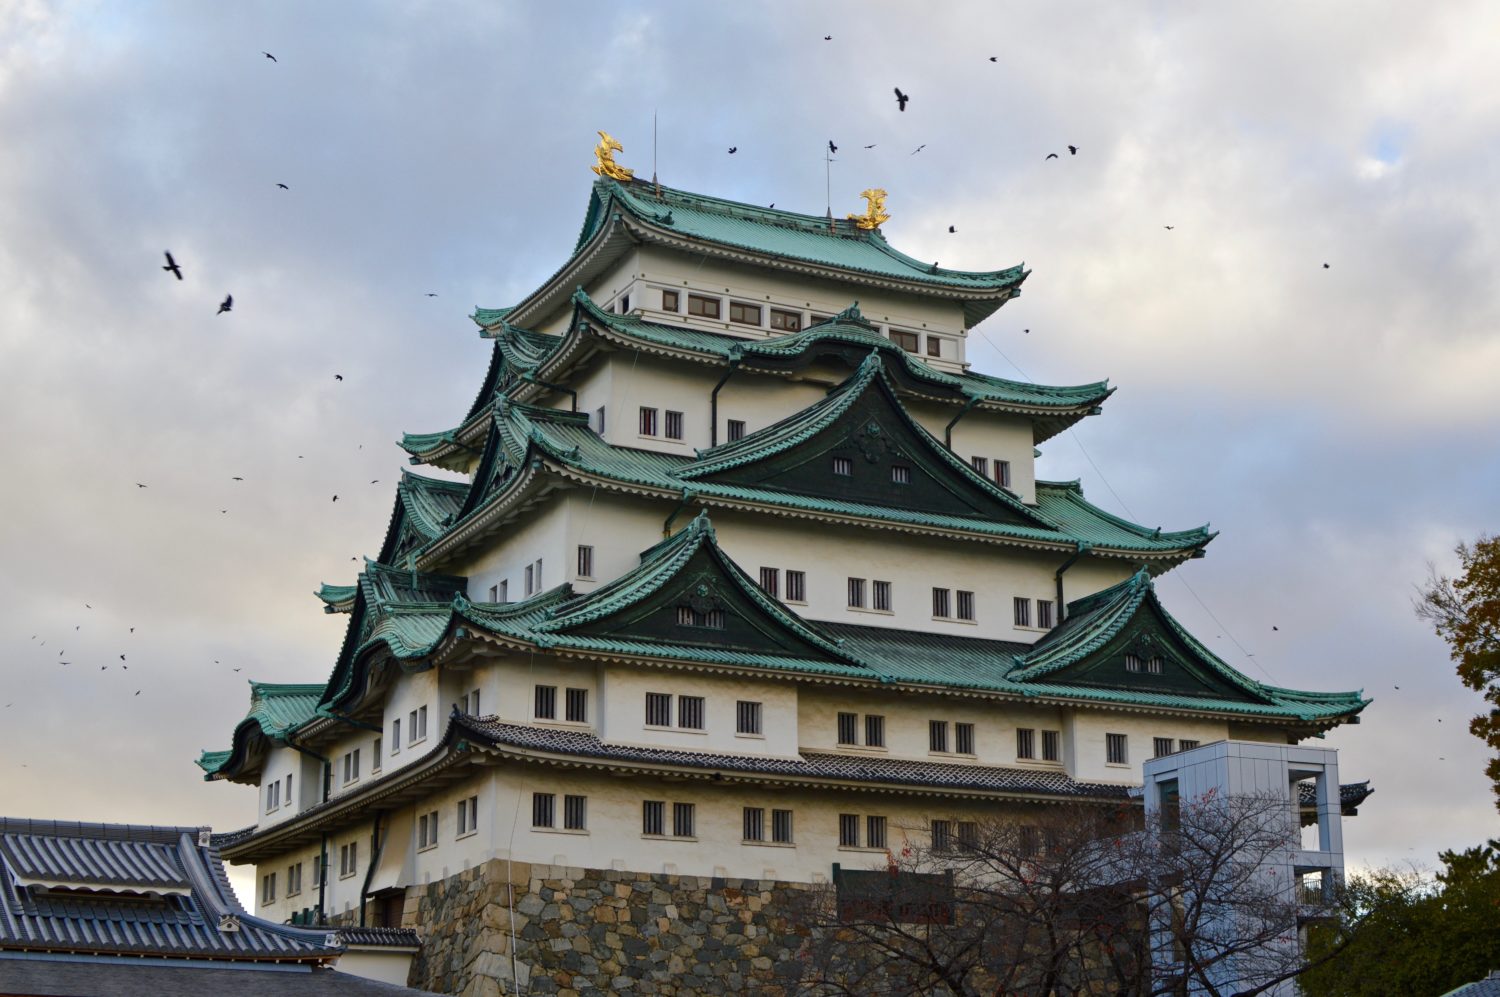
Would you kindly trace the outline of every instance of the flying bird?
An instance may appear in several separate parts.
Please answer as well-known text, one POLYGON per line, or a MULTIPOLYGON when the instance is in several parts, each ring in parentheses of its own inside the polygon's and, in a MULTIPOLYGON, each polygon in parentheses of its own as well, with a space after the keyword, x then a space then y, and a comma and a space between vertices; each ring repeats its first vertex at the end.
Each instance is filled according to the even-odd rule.
POLYGON ((427 292, 425 296, 430 297, 437 297, 439 294, 432 292, 427 292))
POLYGON ((268 52, 263 51, 264 57, 274 62, 278 62, 275 56, 268 52))
POLYGON ((162 269, 173 273, 179 281, 184 279, 181 269, 174 259, 170 251, 165 251, 165 257, 167 262, 162 269))
POLYGON ((1326 262, 1322 264, 1322 268, 1325 269, 1330 269, 1330 264, 1326 263, 1326 262))
POLYGON ((837 154, 838 148, 835 143, 829 139, 828 144, 829 154, 837 154))
POLYGON ((332 498, 332 502, 336 502, 338 501, 338 497, 335 493, 332 498))
POLYGON ((994 63, 998 61, 998 57, 992 56, 988 58, 990 62, 994 63))
POLYGON ((284 183, 279 182, 275 184, 277 187, 282 189, 289 190, 289 186, 284 183))
POLYGON ((126 660, 126 655, 122 654, 118 656, 122 661, 126 660))
POLYGON ((875 148, 876 144, 865 145, 864 148, 866 150, 875 148))
POLYGON ((1050 153, 1044 158, 1048 160, 1060 158, 1057 153, 1050 153))
POLYGON ((137 690, 134 694, 134 696, 139 696, 140 694, 140 690, 137 690))
POLYGON ((897 86, 894 91, 899 110, 904 113, 907 102, 910 100, 909 95, 905 94, 897 86))
POLYGON ((915 155, 925 149, 925 143, 917 147, 910 155, 915 155))
POLYGON ((737 151, 737 146, 733 146, 728 149, 728 154, 735 154, 737 151))
POLYGON ((956 233, 956 227, 951 224, 948 228, 949 234, 956 233))
POLYGON ((1273 625, 1272 627, 1273 631, 1279 631, 1279 627, 1277 625, 1273 625))
POLYGON ((1029 328, 1026 328, 1022 330, 1024 334, 1029 334, 1030 330, 1029 328))
POLYGON ((335 374, 334 376, 336 381, 343 381, 344 379, 341 374, 335 374))
POLYGON ((220 304, 216 314, 220 314, 231 311, 233 306, 233 300, 232 295, 226 295, 225 299, 220 304))
POLYGON ((379 479, 372 479, 371 484, 379 483, 379 479))
POLYGON ((234 481, 243 481, 244 479, 243 477, 237 476, 233 476, 232 479, 234 481))
POLYGON ((824 37, 823 35, 823 40, 827 41, 831 41, 833 36, 829 35, 825 35, 824 37))
POLYGON ((1176 227, 1172 225, 1165 225, 1164 228, 1169 231, 1173 230, 1176 227))
POLYGON ((148 486, 146 484, 140 483, 136 483, 136 486, 141 489, 147 488, 148 486))
POLYGON ((1067 147, 1071 155, 1076 155, 1078 150, 1076 146, 1068 145, 1067 147))

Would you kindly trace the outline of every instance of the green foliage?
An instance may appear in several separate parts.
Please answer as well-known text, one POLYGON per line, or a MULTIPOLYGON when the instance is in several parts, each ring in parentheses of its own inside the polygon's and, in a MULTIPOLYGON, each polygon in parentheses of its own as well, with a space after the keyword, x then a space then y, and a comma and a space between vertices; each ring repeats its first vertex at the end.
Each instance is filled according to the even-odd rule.
POLYGON ((1308 957, 1316 966, 1299 980, 1306 997, 1431 997, 1483 977, 1500 962, 1500 840, 1493 840, 1483 847, 1440 854, 1444 867, 1435 880, 1384 870, 1350 878, 1337 923, 1319 925, 1310 931, 1308 957), (1341 946, 1347 948, 1339 958, 1319 966, 1318 960, 1341 946))
POLYGON ((1449 644, 1459 677, 1470 688, 1480 692, 1491 707, 1488 713, 1472 718, 1469 730, 1488 744, 1496 753, 1486 766, 1500 809, 1500 537, 1482 536, 1471 545, 1460 543, 1456 549, 1463 571, 1457 578, 1451 579, 1433 572, 1427 587, 1423 589, 1417 607, 1418 615, 1431 623, 1440 637, 1449 644))

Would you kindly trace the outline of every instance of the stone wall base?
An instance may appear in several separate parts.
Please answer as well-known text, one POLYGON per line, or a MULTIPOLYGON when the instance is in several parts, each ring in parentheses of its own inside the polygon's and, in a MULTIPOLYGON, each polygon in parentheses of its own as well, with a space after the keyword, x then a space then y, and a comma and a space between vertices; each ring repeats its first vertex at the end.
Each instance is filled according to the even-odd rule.
POLYGON ((416 928, 422 939, 422 951, 413 963, 409 986, 465 997, 495 997, 515 993, 573 995, 603 991, 666 995, 753 993, 773 997, 793 994, 804 966, 799 956, 810 934, 795 913, 816 902, 817 885, 601 870, 493 860, 443 880, 407 889, 402 926, 416 928))

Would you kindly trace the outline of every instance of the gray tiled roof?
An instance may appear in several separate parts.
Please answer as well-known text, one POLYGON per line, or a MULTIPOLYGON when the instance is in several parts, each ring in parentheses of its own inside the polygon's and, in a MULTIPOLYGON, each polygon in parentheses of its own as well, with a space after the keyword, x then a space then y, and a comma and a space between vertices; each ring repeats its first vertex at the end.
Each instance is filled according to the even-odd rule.
POLYGON ((1500 969, 1492 972, 1483 979, 1459 987, 1446 993, 1441 997, 1500 997, 1500 969))
POLYGON ((105 955, 188 957, 219 960, 278 959, 299 962, 326 962, 339 956, 342 946, 329 943, 328 933, 276 924, 245 914, 230 888, 216 849, 199 845, 199 827, 148 827, 0 818, 0 954, 17 951, 105 955), (238 921, 238 930, 220 930, 220 919, 230 914, 238 921))
POLYGON ((273 993, 279 997, 397 997, 430 993, 362 978, 333 970, 302 967, 272 966, 256 971, 188 965, 171 965, 155 960, 92 962, 8 959, 0 951, 0 983, 6 993, 22 993, 44 997, 76 997, 80 995, 107 995, 113 997, 258 997, 273 993))
POLYGON ((401 928, 352 926, 338 928, 337 932, 340 942, 345 945, 403 947, 420 947, 420 939, 415 929, 401 928))

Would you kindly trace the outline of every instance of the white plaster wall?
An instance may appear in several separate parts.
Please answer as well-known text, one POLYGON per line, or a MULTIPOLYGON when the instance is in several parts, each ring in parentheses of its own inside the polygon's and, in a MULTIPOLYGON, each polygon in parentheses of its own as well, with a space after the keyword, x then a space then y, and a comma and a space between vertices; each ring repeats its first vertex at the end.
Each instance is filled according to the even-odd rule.
MULTIPOLYGON (((382 724, 382 772, 387 775, 416 761, 431 750, 443 734, 451 704, 444 699, 436 668, 401 674, 395 681, 386 699, 382 724), (427 731, 425 739, 416 743, 409 743, 410 711, 427 706, 427 731), (400 718, 402 728, 399 743, 392 735, 392 722, 400 718)), ((336 788, 342 776, 339 759, 334 755, 336 788)), ((376 735, 370 731, 365 737, 371 742, 376 735)), ((373 750, 367 745, 366 752, 373 750)))
POLYGON ((308 787, 309 769, 315 771, 321 767, 315 761, 309 766, 307 756, 288 746, 273 745, 267 753, 261 768, 257 802, 257 824, 263 828, 282 823, 316 800, 304 794, 309 788, 315 792, 318 787, 318 777, 313 775, 313 785, 308 787), (275 810, 267 811, 267 786, 280 781, 279 805, 275 810), (286 791, 285 780, 289 774, 293 777, 292 792, 289 797, 286 791))
MULTIPOLYGON (((660 746, 693 751, 794 757, 797 750, 798 689, 793 682, 753 679, 660 669, 645 670, 615 665, 601 670, 600 737, 612 743, 660 746), (645 697, 648 692, 704 697, 705 701, 705 730, 648 728, 645 724, 645 697), (736 735, 736 706, 740 700, 762 703, 763 737, 736 735)), ((677 720, 677 701, 673 700, 673 721, 677 720)))
POLYGON ((1080 781, 1137 785, 1141 783, 1142 764, 1153 757, 1153 738, 1158 737, 1195 740, 1204 745, 1227 738, 1227 721, 1182 717, 1152 717, 1148 715, 1118 712, 1075 710, 1065 718, 1064 743, 1069 772, 1080 781), (1126 734, 1128 752, 1126 765, 1112 765, 1107 762, 1107 737, 1109 733, 1126 734))
MULTIPOLYGON (((1011 463, 1011 489, 1024 502, 1035 505, 1035 456, 1033 427, 1030 419, 1017 415, 973 409, 966 413, 952 429, 952 446, 954 454, 967 463, 975 456, 986 457, 991 463, 989 479, 994 480, 993 461, 998 458, 1011 463)), ((941 443, 945 428, 959 412, 960 408, 913 401, 907 405, 909 413, 941 443)))
POLYGON ((597 721, 600 695, 597 678, 598 664, 560 659, 544 653, 517 653, 494 660, 485 666, 497 689, 497 698, 493 707, 486 707, 486 712, 494 711, 504 722, 552 728, 585 730, 592 728, 597 721), (588 690, 588 720, 582 724, 566 722, 565 691, 568 687, 588 690), (556 718, 551 721, 534 718, 535 688, 539 685, 556 687, 556 718))
POLYGON ((438 570, 469 578, 467 596, 474 601, 487 601, 490 587, 508 579, 510 601, 517 602, 526 598, 524 583, 525 567, 539 558, 543 560, 542 591, 567 580, 570 563, 563 558, 567 525, 567 503, 559 498, 535 509, 521 519, 505 526, 489 540, 487 548, 472 548, 438 570))
MULTIPOLYGON (((293 914, 308 908, 318 908, 319 891, 314 872, 320 853, 320 843, 315 842, 280 854, 255 866, 255 896, 241 898, 249 913, 279 923, 289 921, 293 914), (277 894, 272 904, 261 904, 262 877, 274 871, 277 877, 277 894), (301 890, 293 895, 286 892, 289 867, 300 863, 302 867, 301 890)), ((361 822, 330 835, 328 858, 329 877, 325 909, 330 913, 343 912, 346 903, 356 905, 369 858, 371 823, 361 822), (356 876, 341 879, 339 875, 339 843, 357 839, 359 843, 359 866, 356 876)))

